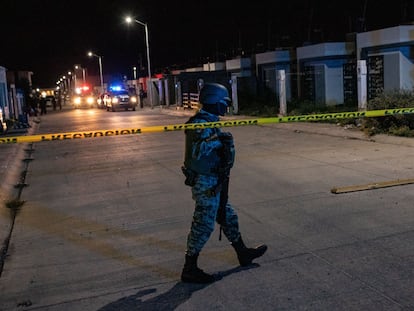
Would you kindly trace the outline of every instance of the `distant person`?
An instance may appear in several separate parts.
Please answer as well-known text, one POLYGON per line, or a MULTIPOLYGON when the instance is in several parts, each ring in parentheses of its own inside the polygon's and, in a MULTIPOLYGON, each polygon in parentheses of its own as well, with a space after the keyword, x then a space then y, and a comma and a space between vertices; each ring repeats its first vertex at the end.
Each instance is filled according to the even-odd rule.
POLYGON ((59 110, 62 110, 62 98, 60 94, 58 97, 58 102, 59 110))
POLYGON ((143 90, 142 87, 139 91, 139 96, 140 106, 141 110, 143 108, 144 100, 145 95, 143 90))
POLYGON ((57 102, 55 97, 53 97, 52 100, 53 110, 55 111, 57 106, 57 102))
POLYGON ((40 100, 40 115, 44 115, 47 114, 46 102, 46 98, 45 97, 41 97, 40 100))
MULTIPOLYGON (((235 250, 241 267, 250 265, 254 259, 263 255, 267 249, 267 245, 261 245, 255 248, 249 248, 245 246, 240 233, 237 213, 228 201, 228 191, 230 171, 233 165, 235 153, 232 133, 223 132, 217 127, 203 129, 199 128, 185 131, 186 139, 183 172, 186 177, 185 184, 191 187, 192 197, 195 201, 195 208, 190 231, 187 238, 187 246, 184 265, 181 276, 182 282, 197 283, 209 283, 215 280, 213 276, 198 268, 197 261, 199 254, 208 240, 215 227, 215 221, 219 224, 222 231, 235 250)), ((202 105, 201 110, 188 120, 187 123, 196 123, 215 122, 219 121, 219 116, 224 116, 230 103, 228 91, 223 85, 215 83, 206 83, 200 91, 199 100, 202 105)))
POLYGON ((32 116, 37 116, 38 112, 38 102, 37 97, 36 97, 32 94, 29 95, 30 114, 32 116))

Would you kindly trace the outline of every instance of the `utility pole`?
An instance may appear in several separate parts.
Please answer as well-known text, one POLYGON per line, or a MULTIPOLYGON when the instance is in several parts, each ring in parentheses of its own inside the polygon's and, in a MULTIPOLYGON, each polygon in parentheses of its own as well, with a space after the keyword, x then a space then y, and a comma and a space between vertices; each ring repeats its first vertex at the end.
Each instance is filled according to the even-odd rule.
POLYGON ((364 3, 363 11, 361 19, 361 29, 359 29, 363 32, 367 31, 366 30, 366 18, 367 4, 368 0, 365 0, 364 3))

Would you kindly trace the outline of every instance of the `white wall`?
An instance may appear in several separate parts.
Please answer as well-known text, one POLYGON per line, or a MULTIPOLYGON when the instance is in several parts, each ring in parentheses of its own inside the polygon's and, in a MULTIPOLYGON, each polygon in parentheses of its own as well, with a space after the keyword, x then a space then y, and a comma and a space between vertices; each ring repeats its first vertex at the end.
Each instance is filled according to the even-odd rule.
MULTIPOLYGON (((372 31, 357 34, 357 46, 359 50, 375 46, 386 45, 397 43, 404 42, 414 41, 414 25, 405 25, 372 31)), ((360 53, 358 53, 358 60, 360 56, 360 53)))
POLYGON ((287 62, 291 61, 290 51, 286 50, 282 50, 278 51, 274 51, 256 54, 256 66, 264 64, 274 63, 287 62))
POLYGON ((400 78, 401 82, 400 87, 404 89, 411 90, 414 88, 414 64, 409 60, 405 57, 402 57, 402 55, 400 55, 400 60, 399 64, 400 72, 400 78))
POLYGON ((211 63, 203 64, 203 70, 206 71, 215 71, 224 70, 226 69, 225 64, 224 62, 213 62, 211 63))
POLYGON ((306 46, 297 48, 297 60, 299 61, 302 59, 315 58, 320 57, 331 56, 350 55, 354 50, 354 44, 349 42, 334 42, 330 43, 324 43, 306 46))

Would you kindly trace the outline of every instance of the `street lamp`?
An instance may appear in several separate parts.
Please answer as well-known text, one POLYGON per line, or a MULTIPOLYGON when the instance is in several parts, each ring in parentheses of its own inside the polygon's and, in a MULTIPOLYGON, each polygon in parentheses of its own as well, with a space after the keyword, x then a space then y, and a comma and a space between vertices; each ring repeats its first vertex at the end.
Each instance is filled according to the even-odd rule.
POLYGON ((101 94, 104 93, 103 79, 102 68, 102 56, 100 56, 92 52, 88 52, 88 56, 90 57, 94 56, 98 58, 99 62, 100 77, 101 89, 101 94))
POLYGON ((75 77, 77 78, 76 74, 76 70, 78 70, 82 69, 83 84, 87 83, 86 82, 85 72, 85 68, 82 68, 77 65, 75 65, 75 77))
POLYGON ((69 92, 70 97, 72 94, 72 72, 70 71, 68 71, 68 78, 69 92))
POLYGON ((130 23, 135 22, 145 27, 146 42, 147 58, 148 77, 149 81, 149 87, 148 91, 149 93, 149 97, 151 108, 153 108, 152 91, 151 72, 150 55, 149 46, 149 42, 148 27, 147 23, 142 22, 136 19, 134 19, 130 17, 126 17, 125 21, 130 24, 130 23))

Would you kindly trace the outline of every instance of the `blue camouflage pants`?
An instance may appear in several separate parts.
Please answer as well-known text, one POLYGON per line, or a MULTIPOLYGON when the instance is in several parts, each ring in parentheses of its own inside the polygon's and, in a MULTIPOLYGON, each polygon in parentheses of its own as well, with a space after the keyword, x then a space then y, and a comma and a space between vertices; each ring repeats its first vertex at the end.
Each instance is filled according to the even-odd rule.
MULTIPOLYGON (((187 240, 187 255, 195 255, 200 252, 208 240, 211 234, 214 230, 217 213, 219 208, 220 194, 212 195, 208 192, 217 185, 218 177, 203 175, 198 175, 196 183, 192 188, 192 196, 195 201, 195 208, 190 232, 189 232, 187 240)), ((226 217, 224 222, 222 225, 223 233, 230 242, 234 242, 238 240, 240 236, 238 221, 238 217, 231 205, 232 204, 227 203, 226 208, 226 217)))

